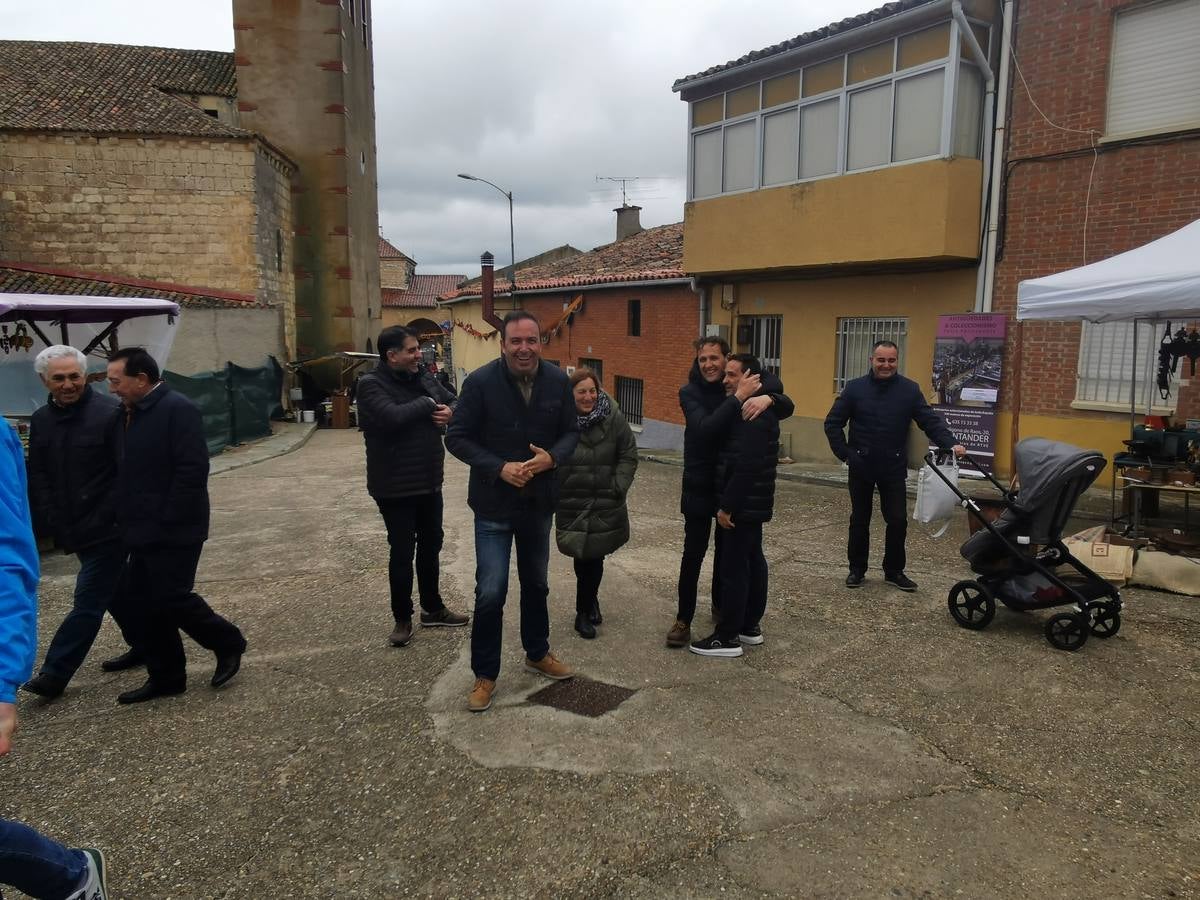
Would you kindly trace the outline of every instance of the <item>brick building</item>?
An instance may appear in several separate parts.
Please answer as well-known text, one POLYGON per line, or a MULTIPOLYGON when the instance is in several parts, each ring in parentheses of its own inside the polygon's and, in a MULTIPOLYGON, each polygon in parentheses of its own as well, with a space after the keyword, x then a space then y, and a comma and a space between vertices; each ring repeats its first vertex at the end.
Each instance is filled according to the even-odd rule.
MULTIPOLYGON (((598 371, 603 389, 616 399, 638 435, 639 446, 653 448, 681 448, 683 421, 677 394, 695 357, 692 345, 701 328, 701 298, 681 269, 683 228, 681 223, 640 230, 633 213, 634 225, 628 225, 628 214, 618 232, 629 235, 583 254, 538 267, 519 268, 514 304, 537 315, 542 328, 544 358, 566 369, 586 365, 598 371)), ((468 284, 441 296, 455 322, 454 345, 464 340, 487 344, 492 359, 498 351, 498 339, 486 337, 492 327, 468 329, 459 305, 478 299, 479 285, 468 284)), ((510 284, 497 278, 496 293, 508 299, 510 284)))
MULTIPOLYGON (((1094 2, 1018 4, 1014 32, 1016 60, 1023 78, 1013 72, 993 309, 1013 315, 1018 282, 1100 260, 1150 242, 1200 217, 1200 56, 1195 43, 1200 36, 1200 1, 1180 0, 1137 5, 1105 0, 1094 2)), ((1128 435, 1133 334, 1132 323, 1080 324, 1030 322, 1010 325, 1002 400, 1002 442, 1015 414, 1018 436, 1047 436, 1115 453, 1128 435)), ((1162 327, 1138 327, 1139 378, 1138 407, 1143 412, 1150 397, 1157 412, 1175 411, 1179 417, 1200 418, 1200 382, 1175 387, 1171 398, 1162 401, 1152 383, 1162 327)))

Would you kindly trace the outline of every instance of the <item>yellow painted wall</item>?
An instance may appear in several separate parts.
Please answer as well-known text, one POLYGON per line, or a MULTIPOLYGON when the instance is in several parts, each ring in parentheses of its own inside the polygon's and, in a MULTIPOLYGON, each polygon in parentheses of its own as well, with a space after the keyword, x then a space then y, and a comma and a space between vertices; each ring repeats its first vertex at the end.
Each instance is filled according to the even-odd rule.
MULTIPOLYGON (((743 282, 736 285, 735 309, 727 311, 714 302, 711 321, 730 326, 731 337, 736 337, 737 316, 782 315, 782 378, 788 394, 796 403, 796 414, 781 425, 791 437, 793 457, 803 460, 833 461, 821 425, 835 398, 834 381, 837 355, 836 338, 838 318, 859 316, 904 317, 908 319, 906 347, 901 360, 901 372, 919 383, 930 399, 933 395, 930 378, 938 315, 970 312, 974 303, 975 267, 944 271, 804 280, 743 282)), ((864 375, 868 367, 865 355, 854 371, 864 375)))
POLYGON ((683 270, 690 273, 711 274, 794 269, 806 267, 927 260, 975 260, 979 249, 981 162, 973 159, 958 158, 927 161, 779 187, 690 202, 685 207, 683 270))
MULTIPOLYGON (((498 358, 500 354, 500 340, 498 335, 489 339, 475 337, 454 324, 451 330, 451 338, 453 364, 460 389, 464 377, 477 368, 498 358)), ((483 321, 480 299, 445 306, 435 311, 442 320, 449 319, 452 323, 462 322, 485 334, 493 332, 495 328, 483 321)))

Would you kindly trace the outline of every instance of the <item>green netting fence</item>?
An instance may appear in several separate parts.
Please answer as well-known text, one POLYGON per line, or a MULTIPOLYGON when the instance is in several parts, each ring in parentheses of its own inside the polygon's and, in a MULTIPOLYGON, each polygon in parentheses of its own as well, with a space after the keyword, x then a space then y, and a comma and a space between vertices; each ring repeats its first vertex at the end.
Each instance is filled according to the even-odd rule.
POLYGON ((224 369, 185 376, 167 370, 163 378, 171 387, 191 399, 200 407, 210 456, 219 453, 226 447, 271 434, 270 420, 283 417, 282 400, 283 371, 275 357, 269 356, 265 365, 257 368, 245 368, 229 362, 224 369))

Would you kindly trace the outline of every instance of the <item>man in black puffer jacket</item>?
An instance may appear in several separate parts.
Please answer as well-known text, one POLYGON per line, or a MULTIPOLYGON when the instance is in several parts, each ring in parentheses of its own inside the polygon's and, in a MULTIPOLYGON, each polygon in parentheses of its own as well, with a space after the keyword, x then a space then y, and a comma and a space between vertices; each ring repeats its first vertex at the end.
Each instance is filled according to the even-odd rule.
POLYGON ((686 424, 684 438, 684 470, 682 482, 681 511, 684 517, 684 546, 680 566, 677 615, 665 641, 669 647, 686 647, 691 639, 690 627, 695 613, 699 574, 713 533, 714 557, 711 597, 714 616, 719 607, 722 528, 712 529, 717 509, 716 472, 718 452, 738 418, 753 418, 770 408, 780 421, 793 415, 795 405, 783 392, 782 382, 771 372, 744 378, 733 395, 727 394, 724 384, 726 362, 730 351, 728 343, 721 337, 703 337, 695 342, 696 356, 687 383, 678 392, 686 424))
POLYGON ((395 626, 389 638, 392 646, 403 647, 411 641, 413 608, 412 598, 414 550, 422 626, 466 626, 469 617, 448 610, 439 593, 439 558, 443 540, 443 507, 442 490, 445 455, 441 433, 452 417, 454 399, 423 366, 418 336, 403 326, 392 326, 380 332, 377 344, 380 360, 375 369, 359 378, 356 393, 358 421, 365 438, 368 492, 378 505, 388 533, 390 603, 395 626))
MULTIPOLYGON (((99 393, 86 383, 86 358, 77 348, 56 344, 38 353, 33 367, 49 390, 48 402, 32 414, 28 474, 35 529, 41 536, 52 536, 60 550, 77 555, 80 565, 75 583, 73 607, 54 634, 39 674, 24 685, 23 690, 50 699, 59 696, 84 660, 99 631, 105 611, 109 610, 124 634, 128 623, 121 603, 113 602, 126 557, 118 538, 114 494, 120 434, 119 401, 106 393, 99 393)), ((117 668, 140 664, 142 654, 132 650, 117 659, 117 668)), ((115 662, 110 660, 105 667, 112 671, 115 662)))
MULTIPOLYGON (((766 606, 768 570, 762 546, 763 525, 772 518, 780 433, 777 415, 769 407, 755 418, 736 417, 720 450, 715 472, 716 519, 722 535, 719 618, 714 634, 689 644, 690 651, 704 656, 733 657, 742 655, 742 644, 763 644, 760 622, 766 606)), ((724 389, 735 399, 741 385, 758 383, 762 370, 759 360, 750 354, 733 354, 725 365, 724 389)))
POLYGON ((885 581, 904 591, 914 591, 918 586, 904 574, 907 519, 906 490, 908 428, 914 420, 932 443, 961 457, 965 451, 940 416, 929 406, 917 383, 898 374, 898 348, 890 341, 877 341, 872 350, 869 373, 848 383, 834 403, 823 424, 832 452, 849 466, 849 489, 852 507, 848 543, 849 574, 846 580, 847 587, 856 588, 863 584, 868 564, 870 523, 874 492, 877 486, 886 527, 884 565, 885 581), (848 444, 843 430, 850 423, 848 444))

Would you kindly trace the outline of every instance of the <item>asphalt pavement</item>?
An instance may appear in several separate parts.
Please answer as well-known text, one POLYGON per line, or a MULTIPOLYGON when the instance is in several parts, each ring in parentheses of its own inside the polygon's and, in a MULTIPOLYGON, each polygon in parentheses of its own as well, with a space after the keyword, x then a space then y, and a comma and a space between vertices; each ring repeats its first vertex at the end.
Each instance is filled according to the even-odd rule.
MULTIPOLYGON (((551 644, 590 681, 552 691, 548 706, 531 698, 551 682, 522 671, 513 576, 497 702, 484 715, 467 712, 469 629, 419 629, 410 647, 390 648, 384 529, 366 490, 360 434, 320 430, 297 450, 212 476, 213 531, 201 563, 198 590, 245 631, 250 645, 241 673, 223 690, 209 688, 213 657, 189 642, 188 693, 129 708, 115 702, 143 673, 102 674, 98 661, 122 649, 111 621, 66 694, 52 704, 22 697, 16 749, 0 766, 0 815, 21 819, 69 843, 104 847, 115 898, 401 897, 1200 897, 1200 607, 1193 598, 1129 589, 1123 629, 1110 641, 1090 640, 1078 654, 1053 650, 1041 634, 1045 615, 1001 613, 985 632, 963 631, 946 614, 946 590, 968 572, 957 552, 964 524, 935 541, 917 524, 909 531, 910 574, 922 587, 912 596, 888 588, 876 569, 862 590, 844 589, 845 490, 783 481, 765 542, 772 575, 764 644, 733 660, 705 658, 663 646, 673 618, 682 529, 678 468, 644 460, 630 495, 634 540, 606 564, 599 639, 585 642, 573 632, 574 583, 569 560, 551 551, 551 644)), ((442 593, 450 606, 470 611, 474 564, 465 467, 448 459, 442 593)), ((43 560, 41 650, 69 606, 75 560, 55 555, 43 560)), ((708 628, 707 598, 702 596, 694 632, 708 628)))

